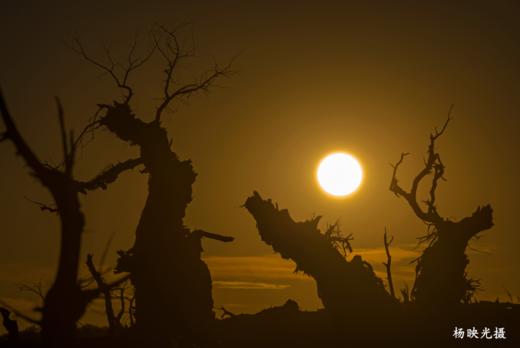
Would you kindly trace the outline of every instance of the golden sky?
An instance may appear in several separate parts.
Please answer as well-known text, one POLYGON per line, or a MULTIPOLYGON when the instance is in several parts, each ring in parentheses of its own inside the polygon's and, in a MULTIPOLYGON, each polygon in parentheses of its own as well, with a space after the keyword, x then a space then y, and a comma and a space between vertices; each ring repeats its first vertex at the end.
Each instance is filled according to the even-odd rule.
MULTIPOLYGON (((209 93, 176 105, 164 122, 173 139, 173 147, 182 159, 191 159, 198 175, 185 225, 237 237, 232 245, 205 241, 205 258, 213 274, 215 302, 237 312, 253 312, 294 298, 307 310, 321 307, 312 280, 293 272, 294 264, 283 260, 260 241, 253 218, 241 206, 254 189, 274 199, 298 221, 323 214, 323 224, 339 220, 344 231, 354 234, 353 248, 382 272, 384 227, 395 237, 393 247, 396 287, 412 283, 415 239, 426 231, 405 202, 388 192, 392 163, 405 151, 412 152, 400 171, 401 182, 406 183, 421 166, 430 130, 444 122, 450 104, 455 103, 454 120, 439 142, 448 180, 438 189, 438 207, 441 215, 455 219, 470 215, 478 205, 493 204, 495 227, 471 243, 469 276, 482 279, 483 291, 476 295, 480 298, 506 297, 506 290, 520 296, 520 281, 514 266, 518 264, 517 199, 520 193, 517 185, 520 111, 520 24, 515 16, 520 8, 516 2, 434 2, 420 5, 410 2, 351 2, 341 5, 336 1, 297 2, 185 1, 103 2, 27 1, 4 6, 0 12, 0 84, 21 130, 42 159, 59 160, 58 124, 55 115, 53 95, 61 98, 69 125, 79 130, 95 112, 97 103, 109 102, 119 95, 109 79, 73 53, 66 45, 79 36, 91 53, 102 56, 104 44, 118 57, 125 52, 137 29, 141 34, 141 49, 146 49, 146 31, 156 22, 167 25, 190 21, 189 39, 193 33, 199 57, 183 70, 180 77, 187 80, 216 61, 225 62, 239 53, 234 75, 209 93), (331 199, 317 187, 314 175, 319 159, 336 149, 353 153, 361 162, 366 173, 362 187, 353 195, 343 200, 331 199)), ((57 257, 58 234, 56 217, 41 212, 23 197, 48 202, 49 195, 32 179, 9 143, 0 145, 1 191, 0 297, 28 309, 31 298, 16 291, 18 282, 51 281, 57 257)), ((136 171, 124 175, 107 191, 91 193, 82 200, 87 219, 83 250, 99 256, 111 234, 115 235, 108 264, 115 262, 115 250, 130 247, 146 194, 146 178, 136 171)), ((99 132, 80 155, 77 177, 87 179, 109 164, 128 158, 136 151, 105 132, 99 132)), ((160 97, 161 67, 157 59, 136 74, 130 82, 135 86, 134 109, 139 116, 148 120, 160 97)))

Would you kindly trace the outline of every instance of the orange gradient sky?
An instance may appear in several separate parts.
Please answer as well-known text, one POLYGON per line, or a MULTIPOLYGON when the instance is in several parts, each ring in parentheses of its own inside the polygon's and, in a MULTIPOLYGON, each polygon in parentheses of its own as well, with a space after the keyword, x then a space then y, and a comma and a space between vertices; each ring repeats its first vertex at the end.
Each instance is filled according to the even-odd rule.
MULTIPOLYGON (((425 227, 406 204, 388 191, 391 166, 403 151, 411 152, 400 172, 401 182, 407 183, 422 165, 430 130, 444 122, 450 104, 455 103, 454 118, 438 145, 446 167, 446 179, 437 191, 440 215, 456 219, 470 215, 478 205, 493 204, 495 227, 471 243, 469 277, 481 279, 483 291, 476 294, 479 299, 520 295, 520 282, 515 266, 519 264, 517 221, 519 187, 517 183, 520 111, 520 24, 516 17, 520 7, 516 2, 434 2, 430 4, 366 2, 309 1, 304 3, 271 1, 253 2, 234 1, 208 2, 147 1, 139 4, 125 1, 71 3, 63 1, 31 2, 5 4, 0 12, 0 84, 22 132, 43 159, 59 160, 59 143, 53 96, 61 97, 69 125, 79 130, 95 112, 97 103, 108 103, 120 94, 109 79, 72 52, 67 46, 77 35, 94 55, 103 56, 103 45, 108 45, 116 58, 125 53, 137 29, 142 35, 140 50, 146 48, 146 31, 156 22, 167 25, 190 21, 187 35, 195 38, 198 57, 182 71, 180 78, 187 80, 217 61, 224 62, 238 54, 235 74, 210 92, 178 105, 163 121, 173 139, 173 148, 182 159, 191 159, 198 175, 185 225, 237 237, 232 244, 204 241, 205 257, 213 274, 215 303, 237 312, 253 312, 295 298, 305 310, 321 307, 312 280, 293 271, 294 265, 275 254, 258 237, 254 220, 241 205, 254 189, 288 209, 297 221, 323 214, 323 224, 339 220, 343 230, 354 235, 353 248, 382 272, 384 227, 395 237, 393 247, 396 287, 413 284, 414 266, 409 264, 422 249, 414 249, 416 238, 424 234, 425 227), (317 186, 315 172, 319 160, 328 153, 339 150, 355 154, 363 164, 364 178, 360 190, 344 200, 332 199, 317 186)), ((0 245, 0 298, 28 310, 37 301, 18 291, 18 283, 51 281, 58 254, 58 219, 42 212, 23 197, 48 202, 49 196, 31 177, 9 143, 0 145, 0 215, 2 223, 0 245)), ((126 173, 106 191, 90 193, 82 200, 87 219, 83 251, 100 255, 109 237, 114 234, 108 265, 115 263, 117 249, 129 249, 146 195, 146 177, 136 172, 126 173)), ((137 150, 100 131, 79 156, 77 178, 89 178, 109 164, 133 156, 137 150)), ((129 81, 135 86, 134 111, 146 120, 159 102, 161 77, 160 60, 153 60, 129 81)), ((99 322, 101 314, 94 309, 85 320, 99 322)))

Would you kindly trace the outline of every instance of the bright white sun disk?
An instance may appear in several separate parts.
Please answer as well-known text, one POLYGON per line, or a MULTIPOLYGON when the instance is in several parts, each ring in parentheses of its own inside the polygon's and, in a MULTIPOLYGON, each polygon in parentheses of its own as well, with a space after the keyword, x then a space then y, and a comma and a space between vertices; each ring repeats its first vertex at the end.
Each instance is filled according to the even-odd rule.
POLYGON ((357 190, 361 183, 363 176, 363 172, 360 164, 354 157, 348 154, 339 152, 328 155, 320 163, 317 172, 317 179, 322 189, 328 193, 335 196, 345 196, 350 194, 357 190))

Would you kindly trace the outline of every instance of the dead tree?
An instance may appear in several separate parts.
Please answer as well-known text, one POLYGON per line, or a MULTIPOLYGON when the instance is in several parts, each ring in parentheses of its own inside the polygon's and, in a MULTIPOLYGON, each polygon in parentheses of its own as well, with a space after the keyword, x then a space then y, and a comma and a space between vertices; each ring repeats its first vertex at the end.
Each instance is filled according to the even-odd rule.
POLYGON ((80 42, 76 41, 75 49, 83 58, 108 74, 119 88, 125 92, 124 100, 98 106, 102 112, 95 122, 98 126, 104 127, 120 139, 139 148, 148 179, 148 196, 136 232, 135 242, 131 250, 119 252, 118 270, 130 272, 135 291, 135 317, 137 330, 147 337, 152 333, 157 340, 169 340, 173 337, 182 340, 203 341, 214 318, 210 275, 207 265, 200 258, 201 247, 200 242, 201 237, 216 237, 210 235, 191 232, 183 223, 187 206, 192 201, 192 186, 196 177, 190 160, 181 160, 172 149, 167 130, 161 124, 162 117, 171 103, 207 90, 220 78, 229 75, 229 66, 221 67, 217 66, 194 83, 178 84, 177 71, 179 65, 192 56, 191 52, 186 52, 177 38, 177 32, 158 26, 152 31, 153 47, 147 54, 140 58, 135 55, 135 41, 122 71, 119 75, 115 69, 123 64, 116 64, 108 53, 108 63, 104 64, 89 55, 80 42), (162 97, 151 121, 145 121, 134 114, 130 105, 134 92, 128 81, 131 73, 145 63, 154 53, 158 53, 165 63, 162 97))
POLYGON ((493 226, 491 205, 478 207, 472 215, 457 221, 442 217, 437 210, 436 201, 436 190, 440 180, 444 180, 445 166, 435 148, 437 139, 444 133, 451 119, 451 107, 450 113, 446 121, 440 130, 435 129, 431 135, 424 167, 414 178, 409 192, 405 190, 398 184, 397 171, 408 153, 403 153, 398 161, 393 167, 393 173, 389 189, 398 197, 404 198, 415 213, 428 227, 427 234, 423 237, 419 238, 420 242, 428 243, 421 256, 417 259, 416 270, 416 278, 411 293, 412 300, 419 304, 435 306, 440 305, 451 305, 459 303, 475 290, 475 282, 466 277, 466 270, 469 260, 465 253, 468 242, 474 237, 493 226), (423 206, 419 203, 417 193, 420 184, 428 175, 432 176, 431 185, 429 189, 429 195, 423 206))
POLYGON ((78 283, 78 271, 82 234, 84 227, 84 215, 80 207, 79 193, 98 188, 103 188, 125 170, 135 167, 136 161, 132 160, 110 168, 92 180, 87 182, 76 181, 73 176, 76 153, 76 139, 71 132, 67 135, 63 111, 60 102, 56 99, 63 157, 63 163, 59 166, 54 166, 41 162, 18 130, 4 100, 3 96, 0 91, 0 111, 6 129, 0 136, 0 141, 8 140, 15 146, 16 152, 23 159, 33 175, 50 193, 53 198, 55 207, 47 210, 56 212, 60 220, 61 230, 60 253, 58 263, 58 269, 53 283, 45 296, 41 322, 43 342, 48 346, 59 346, 67 344, 73 337, 77 321, 83 314, 88 303, 97 296, 98 291, 82 291, 78 283))
POLYGON ((18 340, 19 336, 19 331, 18 324, 16 320, 10 318, 11 312, 11 311, 6 308, 0 307, 0 315, 2 316, 3 324, 4 328, 5 328, 8 334, 8 340, 11 342, 15 342, 18 340))
POLYGON ((391 244, 393 241, 393 235, 388 241, 386 228, 385 227, 384 238, 384 245, 387 258, 387 262, 382 262, 385 267, 387 275, 387 279, 390 293, 395 299, 395 293, 392 275, 391 270, 391 266, 392 260, 389 248, 391 244))
POLYGON ((347 313, 366 314, 369 309, 380 308, 396 303, 385 290, 382 280, 375 275, 371 266, 358 255, 354 256, 350 262, 346 259, 325 234, 321 233, 317 226, 320 217, 315 218, 301 222, 295 222, 291 217, 287 209, 280 210, 269 200, 265 200, 255 191, 254 194, 246 200, 245 207, 252 215, 256 221, 259 233, 263 241, 269 245, 285 259, 293 260, 296 264, 297 270, 302 271, 315 279, 319 296, 326 310, 331 313, 345 316, 347 313))
MULTIPOLYGON (((112 299, 112 290, 103 278, 102 274, 97 270, 93 262, 93 254, 87 254, 86 264, 89 271, 92 277, 96 283, 99 290, 103 297, 105 305, 105 311, 109 328, 110 334, 114 334, 115 333, 122 328, 120 320, 121 316, 116 316, 113 308, 112 299)), ((122 304, 124 305, 124 298, 122 304)))

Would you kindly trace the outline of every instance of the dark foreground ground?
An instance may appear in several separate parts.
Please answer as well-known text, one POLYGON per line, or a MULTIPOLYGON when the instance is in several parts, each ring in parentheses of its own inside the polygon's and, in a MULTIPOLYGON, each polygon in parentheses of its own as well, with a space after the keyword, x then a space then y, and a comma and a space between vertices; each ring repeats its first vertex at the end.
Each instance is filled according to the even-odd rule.
MULTIPOLYGON (((464 305, 446 310, 426 310, 403 304, 390 312, 368 311, 362 315, 344 315, 340 317, 333 317, 322 311, 309 312, 299 311, 295 302, 288 302, 285 306, 271 308, 253 315, 239 315, 216 321, 211 346, 231 348, 258 347, 399 347, 452 347, 505 346, 520 347, 520 305, 488 303, 464 305), (491 337, 496 327, 504 328, 506 339, 487 338, 453 338, 455 327, 466 329, 476 328, 481 336, 482 329, 489 327, 491 337)), ((106 336, 106 329, 91 327, 85 327, 80 330, 78 339, 74 346, 79 347, 122 347, 129 348, 134 347, 161 348, 153 338, 139 339, 129 330, 111 338, 106 336)), ((40 347, 37 333, 23 333, 18 344, 8 343, 5 337, 0 338, 0 346, 5 347, 40 347)), ((180 347, 173 342, 166 347, 180 347)))

